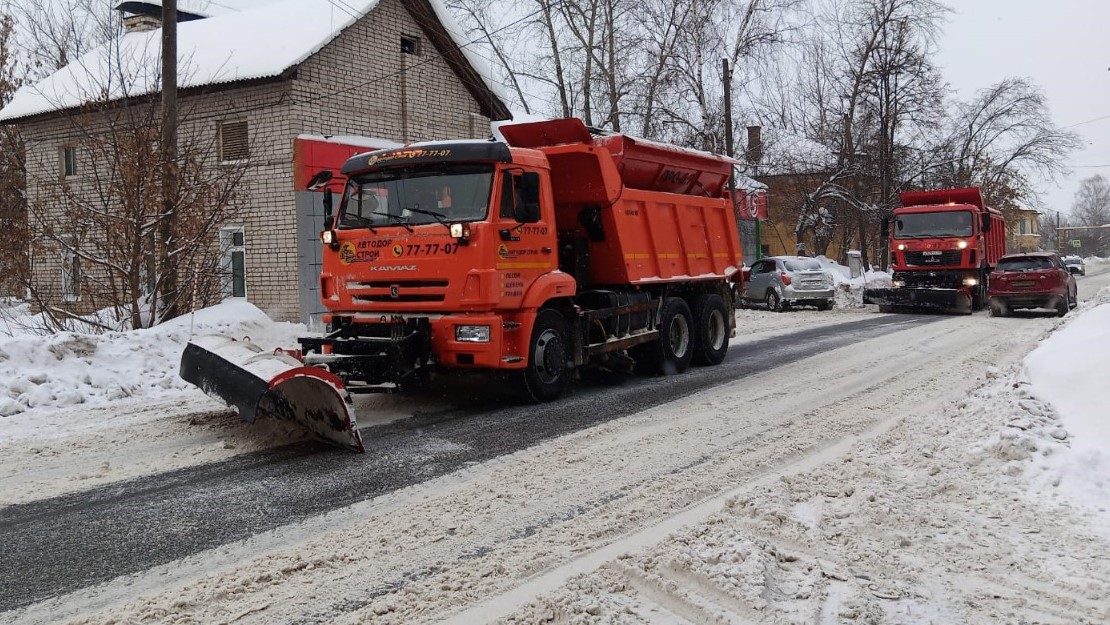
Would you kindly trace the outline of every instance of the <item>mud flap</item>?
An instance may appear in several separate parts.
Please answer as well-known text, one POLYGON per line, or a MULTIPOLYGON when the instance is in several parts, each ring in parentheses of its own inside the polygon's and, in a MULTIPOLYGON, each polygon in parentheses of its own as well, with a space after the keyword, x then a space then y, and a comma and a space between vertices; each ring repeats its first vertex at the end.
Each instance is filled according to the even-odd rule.
POLYGON ((324 369, 304 366, 301 362, 283 353, 267 352, 247 341, 239 341, 223 336, 199 337, 187 344, 182 356, 180 376, 210 396, 220 399, 235 407, 242 419, 252 424, 260 415, 300 424, 321 439, 338 446, 360 452, 364 451, 361 436, 357 429, 352 406, 342 380, 324 369))
POLYGON ((971 313, 971 298, 965 291, 957 289, 925 288, 877 288, 879 289, 864 289, 863 298, 865 304, 877 304, 881 306, 889 306, 951 312, 971 313))

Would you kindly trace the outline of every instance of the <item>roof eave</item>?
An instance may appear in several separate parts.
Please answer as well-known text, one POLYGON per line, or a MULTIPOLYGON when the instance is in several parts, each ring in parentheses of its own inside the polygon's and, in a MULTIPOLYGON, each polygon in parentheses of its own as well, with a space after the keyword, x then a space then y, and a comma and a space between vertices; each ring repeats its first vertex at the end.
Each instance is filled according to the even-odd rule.
MULTIPOLYGON (((0 120, 0 126, 13 126, 22 124, 33 123, 79 114, 109 110, 127 102, 136 102, 161 97, 161 91, 94 104, 89 104, 42 112, 20 117, 0 120)), ((299 65, 294 65, 277 75, 201 85, 178 89, 178 97, 192 97, 231 90, 287 81, 295 79, 299 65)))

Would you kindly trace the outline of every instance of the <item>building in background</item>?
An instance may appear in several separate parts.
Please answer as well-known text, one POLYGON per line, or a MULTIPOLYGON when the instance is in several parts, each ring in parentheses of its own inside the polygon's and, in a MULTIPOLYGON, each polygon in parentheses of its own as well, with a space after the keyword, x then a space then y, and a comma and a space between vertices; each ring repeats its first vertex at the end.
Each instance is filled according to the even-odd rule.
MULTIPOLYGON (((465 39, 440 0, 282 0, 240 11, 225 9, 235 2, 211 3, 214 13, 179 11, 178 37, 180 133, 210 139, 215 167, 242 167, 235 201, 242 204, 235 221, 224 224, 210 245, 219 246, 225 262, 224 296, 245 298, 278 320, 305 320, 305 284, 315 284, 313 256, 318 257, 318 206, 298 211, 293 184, 294 140, 301 134, 379 137, 383 145, 450 138, 488 138, 490 121, 509 118, 504 98, 488 67, 465 47, 465 39)), ((108 116, 126 105, 158 97, 161 5, 157 0, 121 2, 128 31, 37 83, 21 89, 0 112, 0 124, 15 124, 26 142, 28 210, 49 222, 52 211, 48 190, 61 184, 76 192, 93 185, 100 166, 74 122, 79 116, 87 129, 90 116, 108 116)), ((34 259, 33 281, 57 306, 82 306, 82 286, 99 279, 77 250, 34 259)))

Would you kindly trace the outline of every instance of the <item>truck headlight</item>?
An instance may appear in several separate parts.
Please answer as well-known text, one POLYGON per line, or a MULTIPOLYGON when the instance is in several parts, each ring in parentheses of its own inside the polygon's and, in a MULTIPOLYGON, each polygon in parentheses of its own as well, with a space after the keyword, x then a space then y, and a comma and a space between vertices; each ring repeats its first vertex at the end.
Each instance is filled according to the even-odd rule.
POLYGON ((906 249, 906 245, 904 244, 900 244, 896 247, 899 251, 903 251, 906 249))
POLYGON ((486 343, 490 342, 490 326, 486 325, 456 325, 456 329, 455 333, 457 342, 463 342, 486 343))
POLYGON ((969 246, 968 245, 967 241, 958 241, 957 244, 958 249, 965 249, 969 246))
POLYGON ((892 280, 892 287, 896 288, 900 288, 905 286, 905 281, 903 280, 892 280))
POLYGON ((977 278, 973 277, 965 277, 963 280, 963 284, 966 286, 974 286, 978 284, 977 278))

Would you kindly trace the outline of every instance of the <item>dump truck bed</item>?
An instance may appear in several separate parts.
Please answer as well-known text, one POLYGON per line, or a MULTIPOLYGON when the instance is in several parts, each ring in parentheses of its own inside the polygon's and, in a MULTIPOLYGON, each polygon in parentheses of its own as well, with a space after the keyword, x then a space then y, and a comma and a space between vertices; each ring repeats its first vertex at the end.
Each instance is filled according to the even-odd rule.
POLYGON ((501 127, 501 132, 514 147, 535 149, 545 153, 550 165, 558 229, 561 237, 580 237, 588 241, 589 283, 596 285, 642 284, 673 281, 712 280, 730 276, 742 266, 742 253, 738 242, 735 210, 726 193, 734 161, 725 157, 616 134, 595 136, 576 118, 501 127))

